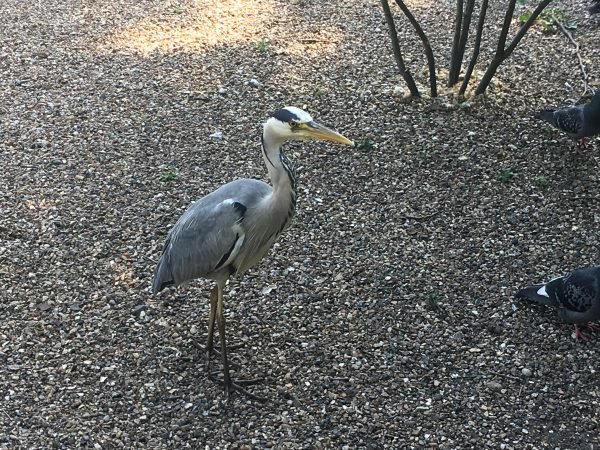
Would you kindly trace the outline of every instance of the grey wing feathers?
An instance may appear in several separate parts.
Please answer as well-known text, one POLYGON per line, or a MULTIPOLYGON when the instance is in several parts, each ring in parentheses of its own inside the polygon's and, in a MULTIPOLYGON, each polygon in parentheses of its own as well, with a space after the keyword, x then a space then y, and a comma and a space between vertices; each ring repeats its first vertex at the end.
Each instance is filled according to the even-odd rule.
POLYGON ((559 307, 559 304, 555 295, 550 295, 547 290, 545 284, 540 284, 538 285, 530 286, 520 290, 516 295, 519 298, 523 298, 542 304, 553 307, 559 307))
POLYGON ((191 205, 183 214, 170 231, 155 273, 153 283, 153 292, 157 293, 165 287, 173 284, 177 285, 201 277, 212 277, 216 271, 222 269, 240 247, 245 233, 242 223, 247 209, 253 206, 271 190, 270 186, 258 180, 237 180, 225 185, 191 205))
POLYGON ((561 130, 573 136, 579 136, 582 131, 584 122, 583 113, 583 106, 574 106, 576 107, 563 108, 555 112, 554 116, 555 122, 555 126, 561 130))
POLYGON ((578 106, 562 108, 557 110, 552 109, 539 111, 535 115, 535 117, 544 121, 574 137, 576 137, 582 133, 583 129, 583 107, 579 105, 578 106))
POLYGON ((240 236, 236 229, 236 225, 242 217, 235 202, 226 200, 214 205, 200 200, 191 206, 181 217, 170 232, 157 268, 154 283, 154 290, 158 291, 163 287, 170 284, 179 284, 199 277, 208 275, 216 269, 224 256, 231 252, 240 236))
POLYGON ((600 319, 600 269, 596 267, 588 267, 575 270, 565 278, 562 308, 559 312, 560 317, 564 320, 570 322, 583 322, 592 321, 600 319))
POLYGON ((170 236, 168 236, 162 251, 161 253, 161 257, 153 275, 153 280, 152 291, 154 295, 156 294, 166 287, 175 284, 173 276, 170 269, 169 254, 168 256, 167 250, 170 245, 170 236))

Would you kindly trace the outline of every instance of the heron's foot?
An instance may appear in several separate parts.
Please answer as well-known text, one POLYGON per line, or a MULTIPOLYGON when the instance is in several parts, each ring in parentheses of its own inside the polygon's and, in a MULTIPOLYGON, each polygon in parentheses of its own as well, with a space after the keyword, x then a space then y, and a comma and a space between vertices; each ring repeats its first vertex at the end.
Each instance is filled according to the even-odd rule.
POLYGON ((214 381, 225 386, 225 395, 227 400, 229 400, 234 392, 238 392, 244 395, 253 400, 261 402, 266 402, 266 398, 254 394, 247 390, 244 386, 248 386, 256 384, 264 380, 259 378, 251 379, 242 379, 230 380, 228 384, 222 379, 217 376, 220 373, 217 371, 209 374, 209 378, 214 381))
MULTIPOLYGON (((237 383, 233 382, 226 389, 226 396, 228 400, 234 392, 239 392, 251 399, 263 403, 264 403, 268 400, 264 397, 259 396, 250 392, 239 384, 240 382, 239 379, 237 383)), ((253 380, 242 380, 246 383, 253 380)))
MULTIPOLYGON (((222 355, 220 351, 213 347, 207 348, 206 346, 205 351, 205 368, 208 372, 210 368, 211 358, 213 354, 222 359, 222 355)), ((243 344, 235 344, 228 347, 228 351, 235 350, 243 347, 243 344)), ((229 362, 230 367, 236 370, 238 370, 242 367, 234 362, 229 362)))

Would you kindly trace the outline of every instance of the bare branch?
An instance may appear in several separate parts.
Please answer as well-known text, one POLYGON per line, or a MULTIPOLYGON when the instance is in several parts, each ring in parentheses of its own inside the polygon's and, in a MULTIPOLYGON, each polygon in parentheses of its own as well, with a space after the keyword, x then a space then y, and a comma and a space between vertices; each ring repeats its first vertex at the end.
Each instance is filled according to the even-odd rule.
POLYGON ((459 43, 461 36, 462 25, 463 9, 463 0, 457 0, 455 23, 454 35, 451 54, 448 83, 448 86, 452 86, 457 82, 458 78, 459 68, 460 64, 458 61, 458 55, 459 43))
POLYGON ((410 72, 406 68, 400 48, 394 20, 389 5, 388 0, 381 0, 381 2, 388 27, 394 55, 399 71, 406 83, 412 96, 415 97, 420 97, 420 93, 410 72))
POLYGON ((521 27, 508 46, 504 49, 516 0, 511 0, 505 16, 505 21, 498 42, 496 53, 476 89, 475 94, 479 95, 484 93, 500 65, 511 55, 513 51, 540 14, 548 5, 553 0, 542 0, 527 20, 521 27))
POLYGON ((416 31, 422 41, 428 62, 429 70, 429 77, 431 93, 431 97, 437 97, 437 82, 435 66, 435 60, 433 52, 427 36, 413 15, 403 2, 403 0, 395 0, 398 5, 416 31))
POLYGON ((543 0, 536 8, 528 19, 521 27, 504 52, 504 59, 508 58, 526 33, 533 24, 538 17, 549 4, 552 0, 543 0))
POLYGON ((474 45, 473 53, 468 67, 463 79, 459 92, 459 97, 464 96, 472 74, 478 59, 485 20, 487 10, 488 6, 488 0, 482 0, 479 16, 474 45))
POLYGON ((496 53, 496 57, 502 55, 504 52, 506 40, 509 32, 513 17, 516 1, 517 0, 510 0, 506 11, 504 21, 500 35, 498 40, 496 53))
POLYGON ((454 85, 458 80, 463 60, 467 41, 471 24, 472 16, 475 0, 467 0, 467 3, 463 20, 463 26, 459 43, 458 54, 458 59, 456 69, 454 85))

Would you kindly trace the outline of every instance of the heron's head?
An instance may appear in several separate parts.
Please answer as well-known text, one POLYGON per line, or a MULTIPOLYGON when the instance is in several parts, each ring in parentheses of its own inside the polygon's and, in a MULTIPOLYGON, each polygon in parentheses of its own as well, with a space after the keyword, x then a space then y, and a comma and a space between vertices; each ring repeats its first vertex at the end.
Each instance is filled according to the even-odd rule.
POLYGON ((352 141, 348 139, 339 133, 315 122, 307 112, 297 107, 288 106, 274 112, 264 125, 265 134, 282 142, 290 140, 323 140, 348 145, 354 145, 352 141))

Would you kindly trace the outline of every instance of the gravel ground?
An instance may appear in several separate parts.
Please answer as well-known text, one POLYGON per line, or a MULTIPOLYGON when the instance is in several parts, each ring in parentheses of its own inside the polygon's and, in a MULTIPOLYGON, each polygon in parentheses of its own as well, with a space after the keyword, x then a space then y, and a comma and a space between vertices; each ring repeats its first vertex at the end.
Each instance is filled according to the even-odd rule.
MULTIPOLYGON (((582 91, 577 56, 563 35, 529 34, 484 97, 462 108, 447 108, 427 98, 406 103, 395 88, 403 85, 395 69, 381 9, 375 0, 338 2, 264 0, 226 1, 47 0, 43 2, 2 0, 0 8, 0 268, 0 448, 201 448, 594 449, 600 444, 599 334, 579 343, 552 311, 512 300, 517 288, 598 261, 599 144, 575 158, 565 137, 531 118, 534 109, 578 98, 582 91), (299 166, 300 193, 297 219, 262 264, 229 285, 226 297, 229 342, 245 344, 231 355, 246 376, 265 378, 253 391, 269 399, 264 405, 239 396, 225 405, 221 388, 206 378, 199 351, 205 340, 209 282, 201 281, 151 297, 151 277, 168 230, 190 202, 235 177, 266 177, 260 153, 260 126, 267 113, 285 104, 304 106, 318 119, 363 144, 351 149, 320 143, 288 145, 287 153, 299 166)), ((583 1, 554 2, 579 24, 574 32, 594 86, 600 86, 600 20, 587 17, 583 1)), ((409 1, 429 34, 443 70, 448 56, 453 1, 423 2, 409 1)), ((419 43, 401 18, 397 18, 406 59, 421 84, 426 80, 419 43)), ((501 6, 495 5, 490 14, 496 24, 502 20, 501 6)), ((491 55, 493 44, 485 41, 483 57, 491 55)))

